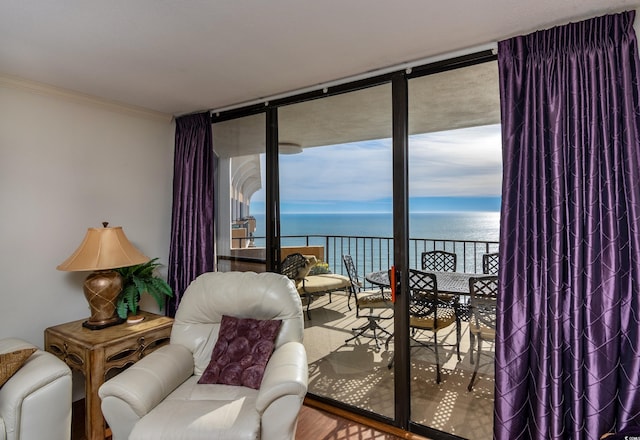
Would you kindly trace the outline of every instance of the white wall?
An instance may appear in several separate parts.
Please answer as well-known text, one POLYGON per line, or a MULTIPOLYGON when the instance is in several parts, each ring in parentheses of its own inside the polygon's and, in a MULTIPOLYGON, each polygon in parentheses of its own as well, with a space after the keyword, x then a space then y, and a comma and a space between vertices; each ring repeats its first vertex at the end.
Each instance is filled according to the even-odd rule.
POLYGON ((165 266, 168 260, 171 214, 174 126, 171 116, 114 105, 92 98, 0 75, 0 337, 17 336, 43 348, 43 329, 56 324, 89 317, 89 309, 81 288, 87 272, 73 273, 57 271, 56 267, 72 253, 82 240, 88 227, 100 227, 102 221, 109 221, 112 226, 122 226, 130 241, 149 257, 158 257, 165 266))

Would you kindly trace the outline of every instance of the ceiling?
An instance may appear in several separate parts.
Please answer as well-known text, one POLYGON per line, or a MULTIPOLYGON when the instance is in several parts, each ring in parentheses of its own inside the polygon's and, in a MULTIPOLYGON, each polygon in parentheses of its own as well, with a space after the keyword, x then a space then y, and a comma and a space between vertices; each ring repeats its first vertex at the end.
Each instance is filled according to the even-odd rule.
POLYGON ((594 16, 636 8, 640 0, 484 0, 429 1, 425 0, 268 0, 134 0, 89 1, 85 0, 3 0, 0 16, 0 74, 35 81, 121 103, 175 115, 210 109, 219 109, 322 84, 385 68, 493 43, 508 37, 594 16))
MULTIPOLYGON (((392 138, 392 121, 391 84, 377 86, 315 100, 311 100, 280 107, 278 111, 278 134, 281 143, 293 143, 305 148, 361 141, 392 138)), ((409 134, 426 133, 500 123, 498 71, 496 62, 488 62, 416 78, 409 80, 408 89, 409 134)), ((262 113, 217 123, 213 126, 214 148, 220 158, 264 153, 266 146, 265 129, 266 115, 262 113)))

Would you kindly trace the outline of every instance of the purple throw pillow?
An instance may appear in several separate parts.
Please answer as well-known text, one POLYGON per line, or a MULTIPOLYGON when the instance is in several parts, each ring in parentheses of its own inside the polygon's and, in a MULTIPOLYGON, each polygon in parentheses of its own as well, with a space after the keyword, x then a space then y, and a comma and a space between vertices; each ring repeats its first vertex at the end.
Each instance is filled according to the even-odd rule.
POLYGON ((211 360, 197 383, 202 384, 223 384, 244 386, 255 389, 260 387, 266 365, 274 349, 274 342, 281 325, 281 320, 259 320, 247 318, 243 319, 223 315, 217 341, 212 352, 211 360))

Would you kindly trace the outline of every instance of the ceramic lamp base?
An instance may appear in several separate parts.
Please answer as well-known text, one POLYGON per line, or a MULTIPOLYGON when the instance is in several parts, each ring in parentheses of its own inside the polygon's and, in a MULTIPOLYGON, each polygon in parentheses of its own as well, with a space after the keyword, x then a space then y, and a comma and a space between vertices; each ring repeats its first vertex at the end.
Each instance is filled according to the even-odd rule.
POLYGON ((90 319, 83 323, 84 327, 94 330, 105 328, 122 323, 124 321, 115 314, 117 298, 122 289, 122 278, 118 273, 112 270, 95 271, 86 278, 84 285, 84 293, 90 307, 91 313, 90 319))

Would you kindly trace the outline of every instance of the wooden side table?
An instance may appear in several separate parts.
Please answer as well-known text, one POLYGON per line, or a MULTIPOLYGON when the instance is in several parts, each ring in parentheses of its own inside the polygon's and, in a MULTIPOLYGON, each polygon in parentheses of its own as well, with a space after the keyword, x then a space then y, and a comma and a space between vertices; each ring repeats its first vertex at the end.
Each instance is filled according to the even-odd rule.
POLYGON ((87 440, 105 440, 105 423, 100 407, 101 403, 98 393, 99 387, 108 379, 114 376, 136 362, 147 354, 168 343, 174 319, 141 311, 146 318, 138 324, 122 324, 98 330, 91 330, 81 326, 85 319, 50 327, 45 330, 45 350, 55 355, 66 363, 69 367, 82 373, 85 378, 85 431, 87 440))

